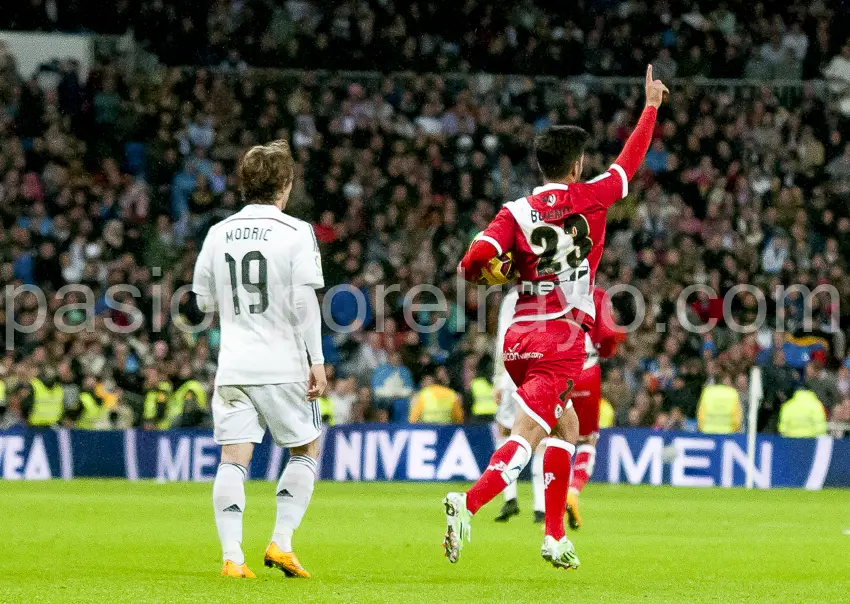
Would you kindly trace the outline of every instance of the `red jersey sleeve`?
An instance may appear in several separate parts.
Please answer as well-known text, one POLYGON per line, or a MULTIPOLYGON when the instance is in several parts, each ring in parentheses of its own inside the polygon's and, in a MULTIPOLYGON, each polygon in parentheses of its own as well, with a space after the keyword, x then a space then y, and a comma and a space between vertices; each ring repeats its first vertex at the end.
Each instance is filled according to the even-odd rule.
POLYGON ((515 244, 515 238, 517 227, 516 221, 508 208, 503 206, 488 226, 478 237, 478 241, 485 241, 491 243, 496 250, 498 256, 513 249, 515 244))
POLYGON ((645 156, 651 142, 658 110, 654 107, 648 106, 644 109, 634 130, 626 142, 622 151, 608 171, 597 177, 587 182, 584 186, 592 198, 606 209, 628 195, 628 183, 637 171, 645 156))
POLYGON ((628 180, 624 170, 619 164, 613 164, 609 170, 585 183, 583 185, 593 200, 598 204, 607 209, 615 203, 628 195, 628 180))
POLYGON ((624 330, 616 324, 613 314, 613 308, 610 298, 605 291, 598 287, 594 291, 594 300, 596 307, 596 317, 591 338, 597 346, 601 358, 609 358, 615 354, 618 344, 625 340, 626 335, 624 330))
POLYGON ((467 280, 476 280, 487 263, 493 258, 501 255, 514 248, 517 224, 507 207, 503 207, 483 232, 477 236, 459 264, 458 271, 466 275, 467 280))

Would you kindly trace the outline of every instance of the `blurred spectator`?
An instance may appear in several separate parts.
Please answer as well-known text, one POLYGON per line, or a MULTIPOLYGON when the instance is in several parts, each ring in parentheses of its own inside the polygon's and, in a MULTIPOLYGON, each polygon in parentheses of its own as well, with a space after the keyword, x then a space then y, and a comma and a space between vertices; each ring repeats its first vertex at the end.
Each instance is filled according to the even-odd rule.
POLYGON ((699 431, 708 434, 726 434, 740 432, 742 423, 742 411, 739 394, 733 386, 732 380, 729 375, 723 374, 720 383, 708 384, 704 387, 699 403, 697 414, 699 431))
POLYGON ((401 354, 397 352, 391 352, 388 358, 388 362, 376 368, 372 376, 372 387, 374 394, 374 399, 373 403, 376 421, 385 422, 392 418, 397 421, 408 413, 408 406, 414 387, 414 381, 410 370, 402 364, 401 354))
POLYGON ((32 390, 27 384, 18 384, 7 391, 5 405, 2 409, 2 415, 0 415, 0 430, 5 430, 21 426, 25 426, 33 404, 32 390))
POLYGON ((414 396, 411 403, 409 418, 409 423, 444 424, 461 424, 464 420, 464 416, 461 396, 453 390, 443 385, 438 383, 434 375, 429 374, 422 379, 422 388, 414 396))
POLYGON ((826 434, 827 428, 826 413, 822 403, 813 391, 805 389, 800 389, 781 407, 778 430, 781 435, 793 438, 812 438, 826 434))

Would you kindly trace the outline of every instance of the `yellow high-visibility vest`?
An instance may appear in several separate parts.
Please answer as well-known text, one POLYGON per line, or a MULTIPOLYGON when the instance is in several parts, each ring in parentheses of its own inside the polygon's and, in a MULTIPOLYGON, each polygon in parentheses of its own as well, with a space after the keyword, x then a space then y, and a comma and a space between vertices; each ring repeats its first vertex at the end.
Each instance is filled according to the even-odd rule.
POLYGON ((493 387, 486 378, 478 377, 473 380, 471 384, 471 392, 473 399, 471 410, 472 415, 480 416, 493 415, 497 412, 497 405, 494 399, 493 392, 493 387))
POLYGON ((780 411, 778 430, 783 436, 794 438, 814 438, 826 434, 827 430, 827 425, 825 409, 815 393, 809 390, 798 390, 782 407, 780 411))
MULTIPOLYGON (((171 385, 168 381, 163 381, 158 384, 157 389, 148 391, 145 396, 144 403, 144 420, 151 421, 156 418, 158 404, 162 403, 169 404, 171 395, 173 390, 171 385)), ((168 416, 167 407, 164 417, 157 423, 157 428, 162 429, 167 429, 170 424, 170 420, 168 416)))
POLYGON ((207 409, 206 393, 202 385, 199 381, 190 379, 185 382, 174 392, 169 401, 166 417, 160 424, 167 422, 166 428, 170 427, 174 419, 183 413, 185 404, 186 397, 190 392, 194 394, 200 409, 207 409))
POLYGON ((48 388, 40 379, 35 378, 31 380, 31 384, 33 391, 33 405, 29 420, 30 425, 35 426, 50 426, 58 423, 62 418, 64 411, 63 403, 64 389, 62 385, 57 382, 52 388, 48 388))
POLYGON ((699 402, 698 415, 698 420, 700 431, 709 434, 728 434, 738 432, 740 428, 741 416, 741 407, 738 393, 733 387, 721 384, 705 385, 699 402))
POLYGON ((97 429, 97 424, 108 414, 108 409, 103 405, 98 403, 94 396, 88 392, 82 392, 79 397, 80 403, 82 407, 82 412, 76 423, 76 427, 81 429, 92 430, 97 429))
POLYGON ((325 424, 329 426, 334 426, 334 410, 332 402, 328 397, 323 396, 318 398, 319 412, 325 424))
POLYGON ((603 398, 600 400, 599 423, 599 429, 613 427, 615 423, 615 412, 613 407, 607 399, 603 398))
POLYGON ((425 388, 420 391, 419 396, 422 403, 422 411, 420 419, 421 423, 444 424, 451 424, 453 420, 452 414, 457 396, 454 391, 444 386, 438 385, 433 385, 425 388))

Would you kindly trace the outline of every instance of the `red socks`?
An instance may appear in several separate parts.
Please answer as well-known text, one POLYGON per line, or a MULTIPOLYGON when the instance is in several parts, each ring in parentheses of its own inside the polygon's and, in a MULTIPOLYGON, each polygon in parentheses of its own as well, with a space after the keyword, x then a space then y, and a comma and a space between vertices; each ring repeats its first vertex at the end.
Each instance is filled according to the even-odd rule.
MULTIPOLYGON (((518 435, 513 435, 492 455, 487 468, 478 480, 467 492, 467 508, 471 514, 475 514, 480 508, 501 493, 507 485, 517 480, 520 473, 527 464, 531 455, 531 448, 528 442, 522 437, 518 435)), ((569 460, 566 467, 569 475, 569 460)))
POLYGON ((571 481, 569 487, 571 491, 581 492, 592 475, 595 463, 595 457, 596 451, 594 445, 584 444, 577 448, 573 466, 573 472, 571 481))
POLYGON ((561 439, 549 438, 547 442, 547 446, 544 454, 543 463, 545 494, 545 534, 559 540, 565 536, 564 516, 565 514, 567 493, 570 482, 571 458, 575 451, 575 446, 561 439))

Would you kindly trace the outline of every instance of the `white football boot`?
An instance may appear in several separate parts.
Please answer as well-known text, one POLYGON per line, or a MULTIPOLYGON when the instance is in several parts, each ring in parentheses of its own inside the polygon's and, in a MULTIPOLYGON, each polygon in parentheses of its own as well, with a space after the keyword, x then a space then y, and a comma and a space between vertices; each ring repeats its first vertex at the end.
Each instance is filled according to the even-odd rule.
POLYGON ((544 560, 551 563, 555 568, 574 569, 579 569, 580 562, 573 545, 570 540, 564 537, 559 541, 553 537, 546 535, 541 548, 541 555, 544 560))
POLYGON ((451 563, 457 563, 463 546, 463 540, 471 541, 471 528, 470 524, 472 516, 466 506, 466 493, 451 492, 447 494, 443 501, 445 508, 447 528, 443 543, 445 555, 451 563))

